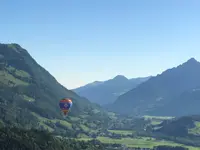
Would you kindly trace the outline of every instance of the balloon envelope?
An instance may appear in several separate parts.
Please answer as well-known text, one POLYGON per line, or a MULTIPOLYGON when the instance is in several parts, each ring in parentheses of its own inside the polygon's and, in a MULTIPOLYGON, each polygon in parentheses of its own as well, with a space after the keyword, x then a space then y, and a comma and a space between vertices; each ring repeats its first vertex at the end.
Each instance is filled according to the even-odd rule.
POLYGON ((65 116, 69 111, 72 106, 72 100, 68 98, 63 98, 65 99, 61 99, 59 103, 60 108, 63 112, 65 116))

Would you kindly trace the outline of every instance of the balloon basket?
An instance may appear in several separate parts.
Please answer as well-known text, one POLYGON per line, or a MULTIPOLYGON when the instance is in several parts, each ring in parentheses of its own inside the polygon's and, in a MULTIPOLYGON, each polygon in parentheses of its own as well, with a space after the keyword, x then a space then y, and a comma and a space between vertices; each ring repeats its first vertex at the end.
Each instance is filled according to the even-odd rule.
POLYGON ((65 118, 69 115, 68 114, 63 112, 64 111, 60 111, 61 116, 64 118, 65 118))

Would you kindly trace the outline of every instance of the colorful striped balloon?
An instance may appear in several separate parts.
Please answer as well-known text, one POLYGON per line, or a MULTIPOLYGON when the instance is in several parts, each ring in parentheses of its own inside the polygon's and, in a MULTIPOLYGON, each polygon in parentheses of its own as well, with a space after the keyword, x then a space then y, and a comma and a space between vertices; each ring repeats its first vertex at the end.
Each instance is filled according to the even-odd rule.
POLYGON ((60 108, 64 114, 64 115, 68 115, 67 114, 72 106, 72 100, 68 98, 64 98, 60 100, 59 104, 60 108))

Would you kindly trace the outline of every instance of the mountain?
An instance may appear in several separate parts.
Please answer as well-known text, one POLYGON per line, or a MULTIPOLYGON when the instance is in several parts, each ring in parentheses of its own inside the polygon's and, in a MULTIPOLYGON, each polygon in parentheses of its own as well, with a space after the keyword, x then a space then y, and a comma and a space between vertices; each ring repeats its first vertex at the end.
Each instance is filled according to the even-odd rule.
POLYGON ((191 135, 195 135, 199 136, 200 134, 199 129, 200 119, 200 115, 194 115, 190 116, 185 116, 177 118, 170 120, 166 120, 164 121, 160 124, 154 126, 154 128, 158 128, 153 130, 155 130, 155 132, 160 132, 166 135, 173 136, 188 136, 189 134, 191 135))
POLYGON ((135 87, 141 83, 149 79, 151 77, 138 78, 128 79, 124 76, 122 75, 118 75, 112 79, 105 81, 96 81, 92 83, 90 83, 84 86, 74 89, 73 91, 82 96, 85 97, 91 101, 102 105, 108 104, 114 102, 117 98, 120 95, 126 92, 135 87))
MULTIPOLYGON (((107 129, 110 127, 129 127, 134 128, 127 122, 134 123, 134 127, 142 126, 143 121, 126 120, 120 118, 113 113, 109 113, 103 110, 99 105, 92 103, 85 98, 81 97, 72 91, 67 89, 57 82, 55 78, 46 70, 37 63, 30 55, 27 51, 17 44, 0 44, 0 149, 53 149, 57 150, 66 149, 94 149, 106 149, 105 147, 112 149, 117 146, 119 150, 123 148, 116 145, 114 139, 111 145, 102 144, 98 141, 105 142, 106 144, 107 139, 111 140, 117 137, 117 136, 107 129), (71 110, 66 118, 62 117, 58 104, 59 100, 64 97, 69 97, 73 100, 73 105, 71 110), (84 142, 79 140, 92 139, 99 139, 99 141, 95 140, 88 142, 84 142), (49 132, 42 132, 45 130, 49 132)), ((124 143, 124 138, 122 140, 124 143)))
POLYGON ((152 116, 153 115, 160 113, 158 114, 165 116, 165 115, 169 115, 173 116, 175 114, 177 116, 184 116, 190 114, 200 114, 199 108, 200 102, 200 87, 196 87, 198 88, 192 88, 194 89, 187 90, 179 95, 179 96, 170 102, 166 105, 155 110, 156 111, 151 112, 152 116), (181 109, 176 109, 179 108, 181 109), (170 112, 169 110, 170 108, 170 112))
MULTIPOLYGON (((9 125, 21 127, 26 128, 30 128, 35 127, 48 129, 49 131, 59 133, 65 133, 69 131, 77 131, 82 130, 82 126, 87 123, 88 126, 90 121, 93 122, 94 118, 101 120, 101 124, 106 117, 106 113, 99 105, 91 103, 90 101, 85 98, 81 97, 72 91, 67 89, 60 84, 50 73, 38 64, 30 55, 27 51, 17 44, 0 44, 0 125, 1 123, 5 126, 9 125), (71 98, 73 102, 73 106, 66 119, 63 118, 58 104, 60 99, 64 97, 68 97, 71 98), (75 122, 76 126, 73 125, 75 122)), ((93 129, 99 129, 100 127, 93 126, 93 129)))
POLYGON ((200 109, 198 109, 200 102, 200 98, 198 92, 190 92, 195 89, 199 89, 200 85, 200 63, 192 57, 186 62, 176 67, 169 69, 158 75, 149 79, 148 81, 144 82, 135 88, 120 96, 118 98, 113 104, 110 109, 116 112, 124 114, 136 114, 140 115, 149 114, 160 115, 164 113, 166 115, 173 115, 173 116, 186 114, 200 113, 200 109), (123 103, 123 108, 121 107, 123 103), (173 111, 171 110, 173 106, 173 111))
MULTIPOLYGON (((150 124, 146 126, 146 130, 149 130, 145 133, 149 133, 150 134, 152 138, 158 139, 169 140, 173 141, 177 143, 195 146, 198 150, 200 145, 200 126, 199 128, 200 122, 200 115, 188 115, 186 116, 178 117, 171 119, 167 119, 162 122, 159 124, 150 124)), ((192 147, 188 148, 191 149, 192 149, 192 147)))

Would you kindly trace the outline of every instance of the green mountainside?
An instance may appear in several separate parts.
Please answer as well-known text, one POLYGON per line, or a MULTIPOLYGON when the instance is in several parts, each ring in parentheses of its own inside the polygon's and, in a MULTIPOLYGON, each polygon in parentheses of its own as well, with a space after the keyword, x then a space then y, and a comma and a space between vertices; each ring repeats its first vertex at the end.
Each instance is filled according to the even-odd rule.
POLYGON ((31 130, 24 130, 16 128, 1 128, 0 131, 0 149, 3 150, 52 150, 101 150, 105 150, 106 146, 98 142, 94 141, 85 142, 83 141, 78 142, 78 141, 70 139, 56 138, 51 135, 50 134, 43 131, 31 130))
POLYGON ((28 128, 35 127, 48 129, 49 131, 59 133, 65 133, 69 130, 73 131, 75 127, 79 131, 85 130, 88 126, 92 126, 94 130, 96 129, 100 130, 101 129, 94 124, 94 120, 98 123, 99 127, 102 124, 106 125, 104 121, 108 119, 107 113, 102 110, 100 106, 92 103, 86 99, 67 89, 57 82, 55 78, 51 76, 51 74, 43 68, 30 56, 28 52, 17 44, 0 44, 0 113, 0 120, 5 124, 15 125, 28 128), (73 103, 73 107, 69 113, 69 117, 64 120, 61 114, 59 106, 59 100, 64 97, 68 97, 72 99, 73 103))

